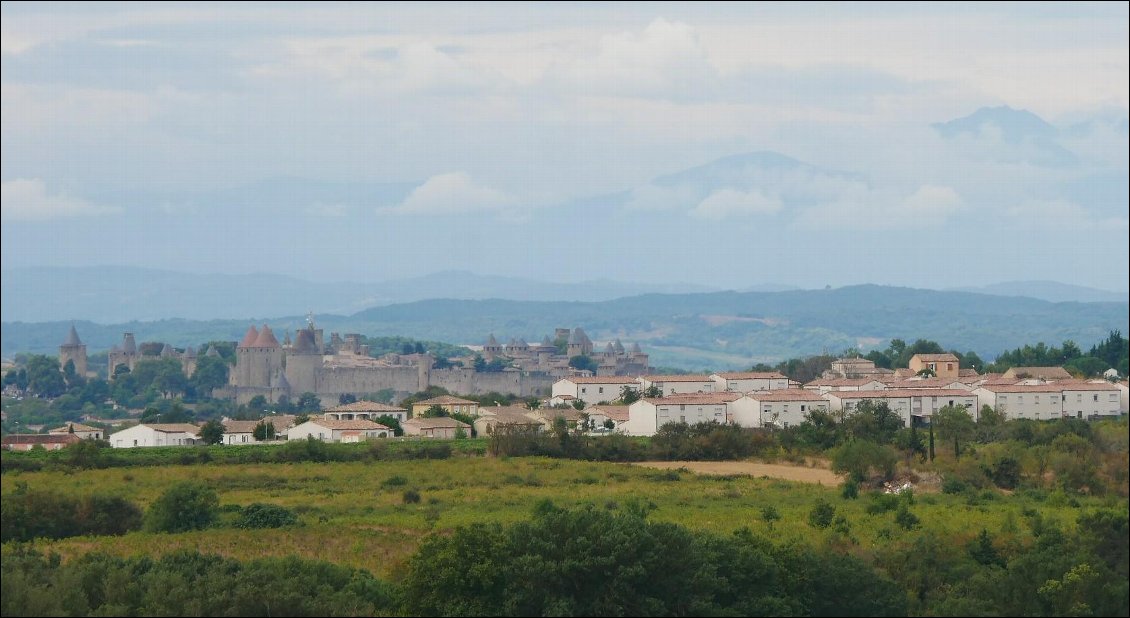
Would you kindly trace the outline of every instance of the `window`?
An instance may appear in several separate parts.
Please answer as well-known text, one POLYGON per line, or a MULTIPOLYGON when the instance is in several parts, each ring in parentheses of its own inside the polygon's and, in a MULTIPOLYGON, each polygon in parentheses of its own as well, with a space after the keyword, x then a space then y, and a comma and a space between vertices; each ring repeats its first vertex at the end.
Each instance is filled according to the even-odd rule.
POLYGON ((604 392, 604 388, 603 387, 599 387, 597 392, 602 394, 604 392))
POLYGON ((584 394, 586 393, 586 388, 584 387, 581 388, 581 393, 584 394))
POLYGON ((686 407, 685 404, 681 404, 680 407, 680 411, 685 411, 686 407))
POLYGON ((133 445, 134 447, 138 446, 138 442, 135 438, 135 440, 133 440, 133 445))
POLYGON ((806 407, 803 403, 800 407, 800 411, 802 412, 806 411, 806 407))
POLYGON ((1039 404, 1040 402, 1040 397, 1039 395, 1035 395, 1034 398, 1036 404, 1039 404))
POLYGON ((1098 396, 1097 394, 1093 396, 1093 399, 1096 403, 1098 400, 1098 396))
POLYGON ((953 369, 953 364, 951 363, 947 363, 947 370, 952 371, 953 369))
POLYGON ((686 422, 686 418, 685 415, 680 415, 680 422, 686 422))

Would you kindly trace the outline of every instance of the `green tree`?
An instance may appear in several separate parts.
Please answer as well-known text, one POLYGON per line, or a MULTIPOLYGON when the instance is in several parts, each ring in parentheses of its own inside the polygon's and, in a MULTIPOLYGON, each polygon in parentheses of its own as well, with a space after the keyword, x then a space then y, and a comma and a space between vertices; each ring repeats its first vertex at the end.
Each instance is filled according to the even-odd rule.
POLYGON ((836 449, 832 457, 832 466, 834 471, 848 474, 851 479, 861 483, 869 481, 873 474, 880 474, 885 481, 893 478, 895 467, 897 463, 897 456, 889 447, 865 440, 852 440, 836 449))
POLYGON ((619 400, 622 405, 629 405, 641 399, 640 390, 629 385, 621 386, 619 400))
POLYGON ((897 413, 893 412, 885 401, 874 403, 870 400, 863 400, 850 415, 844 420, 844 426, 848 434, 853 437, 874 442, 880 444, 890 444, 893 440, 896 433, 904 427, 904 423, 897 413))
POLYGON ((578 355, 570 358, 568 362, 568 366, 579 370, 589 371, 595 374, 598 369, 598 363, 590 357, 586 355, 578 355))
POLYGON ((835 516, 835 506, 820 497, 809 513, 808 518, 808 522, 812 527, 823 529, 828 528, 832 523, 835 516))
POLYGON ((265 420, 261 420, 253 429, 253 439, 260 441, 267 441, 274 440, 276 432, 274 424, 265 420))
POLYGON ((975 435, 976 425, 967 410, 962 406, 954 406, 946 405, 933 415, 931 424, 937 426, 939 436, 942 440, 953 441, 955 458, 960 457, 960 442, 969 440, 975 435))
POLYGON ((200 438, 204 443, 209 445, 222 443, 225 431, 223 424, 218 419, 211 419, 202 425, 199 431, 200 438))
POLYGON ((198 358, 191 382, 199 396, 210 397, 213 390, 224 386, 228 383, 229 375, 229 365, 223 358, 219 357, 202 356, 198 358))
POLYGON ((58 362, 55 358, 42 355, 32 355, 28 357, 26 368, 27 376, 28 390, 33 393, 42 397, 53 398, 61 395, 67 390, 63 374, 60 370, 58 362))
POLYGON ((427 408, 422 414, 422 418, 435 418, 448 417, 449 413, 448 410, 437 404, 435 404, 427 408))
POLYGON ((357 402, 356 396, 350 393, 344 393, 339 396, 339 405, 345 405, 357 402))
POLYGON ((405 434, 398 418, 390 415, 382 415, 373 420, 376 422, 393 430, 394 436, 402 436, 405 434))
POLYGON ((296 405, 299 411, 306 412, 318 412, 321 408, 321 402, 314 392, 303 392, 296 405))
POLYGON ((207 528, 215 521, 219 502, 218 497, 212 489, 202 483, 189 481, 183 481, 174 484, 151 504, 145 516, 145 526, 148 531, 174 533, 207 528))

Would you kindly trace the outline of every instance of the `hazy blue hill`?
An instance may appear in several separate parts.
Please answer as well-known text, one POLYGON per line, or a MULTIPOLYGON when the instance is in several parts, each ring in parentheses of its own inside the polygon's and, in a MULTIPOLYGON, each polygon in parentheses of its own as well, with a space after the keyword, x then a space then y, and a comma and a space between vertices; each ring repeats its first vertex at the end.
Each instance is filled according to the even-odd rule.
POLYGON ((1078 164, 1078 157, 1057 141, 1059 134, 1057 129, 1032 112, 1002 106, 990 108, 980 108, 968 116, 931 125, 943 138, 952 139, 962 137, 998 140, 1011 149, 1010 158, 1048 167, 1066 167, 1078 164))
POLYGON ((1052 281, 1010 281, 978 287, 970 287, 954 288, 958 291, 1004 296, 1021 296, 1056 302, 1127 302, 1128 296, 1126 292, 1121 293, 1112 291, 1068 284, 1052 281))
MULTIPOLYGON (((371 308, 351 315, 319 315, 318 323, 328 330, 374 335, 400 335, 461 344, 481 344, 490 332, 503 341, 516 336, 536 341, 556 327, 582 326, 597 341, 618 337, 627 342, 638 341, 657 356, 656 364, 719 368, 747 365, 751 359, 768 360, 827 351, 837 352, 849 346, 874 346, 891 338, 936 340, 946 347, 994 358, 1001 351, 1040 341, 1057 344, 1071 338, 1085 348, 1104 338, 1112 328, 1130 333, 1128 303, 1053 303, 1038 299, 869 285, 833 289, 772 292, 723 292, 692 294, 648 294, 597 302, 436 299, 371 308)), ((234 340, 243 334, 249 320, 167 321, 100 326, 81 322, 78 330, 93 352, 120 341, 121 331, 132 330, 140 340, 167 340, 181 347, 215 338, 234 340)), ((5 356, 27 350, 54 353, 69 323, 3 323, 2 351, 5 356)), ((298 314, 266 321, 278 330, 301 327, 304 318, 298 314)))
POLYGON ((4 270, 0 288, 4 301, 0 310, 2 320, 32 322, 78 319, 104 323, 160 319, 173 317, 200 320, 302 314, 308 311, 349 314, 369 307, 444 297, 471 299, 495 298, 598 301, 650 292, 683 293, 709 291, 710 287, 688 284, 641 284, 603 280, 575 283, 559 283, 511 277, 485 276, 465 271, 445 271, 419 277, 380 282, 314 282, 273 274, 228 275, 224 274, 199 274, 129 267, 108 266, 67 268, 41 267, 4 270))

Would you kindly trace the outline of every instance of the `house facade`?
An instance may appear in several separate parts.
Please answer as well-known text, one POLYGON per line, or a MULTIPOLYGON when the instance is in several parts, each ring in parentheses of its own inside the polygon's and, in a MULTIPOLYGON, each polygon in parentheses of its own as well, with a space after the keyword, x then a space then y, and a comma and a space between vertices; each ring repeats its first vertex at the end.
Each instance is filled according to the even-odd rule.
POLYGON ((644 398, 628 406, 629 419, 621 425, 621 429, 629 435, 648 436, 654 435, 661 426, 670 423, 685 423, 693 425, 702 422, 712 422, 725 423, 730 422, 732 416, 744 415, 752 418, 755 403, 743 393, 723 392, 719 393, 701 393, 666 396, 662 398, 644 398))
POLYGON ((712 393, 717 391, 717 385, 710 375, 653 375, 640 377, 639 382, 644 390, 656 386, 664 396, 682 394, 712 393))
POLYGON ((625 376, 602 376, 580 377, 573 376, 559 379, 552 385, 551 397, 569 396, 584 401, 588 404, 595 404, 613 401, 619 399, 624 388, 638 391, 641 387, 640 381, 636 378, 625 376))
POLYGON ((287 430, 287 440, 304 440, 310 438, 330 442, 355 442, 363 440, 392 437, 393 433, 391 429, 383 425, 365 419, 351 420, 312 419, 304 423, 300 424, 287 430))
POLYGON ((160 424, 156 423, 143 423, 111 434, 108 438, 113 448, 155 447, 162 446, 184 446, 200 444, 199 427, 193 424, 183 423, 160 424))
POLYGON ((474 401, 464 399, 448 395, 444 395, 412 403, 412 417, 417 418, 423 415, 431 406, 438 406, 443 409, 449 414, 459 413, 474 416, 478 416, 478 403, 474 401))
POLYGON ((789 380, 787 376, 777 372, 727 372, 713 374, 709 376, 716 384, 715 391, 744 392, 774 390, 784 390, 789 388, 789 380))
POLYGON ((958 406, 965 407, 974 419, 978 418, 978 398, 975 393, 963 390, 951 389, 889 389, 878 391, 838 391, 828 392, 824 396, 829 402, 829 410, 851 415, 862 401, 886 402, 889 408, 901 418, 905 426, 909 426, 912 420, 919 422, 928 422, 937 411, 946 406, 958 406))
POLYGON ((77 436, 81 439, 88 439, 101 440, 105 434, 103 430, 98 428, 72 422, 68 422, 64 426, 49 430, 49 434, 55 435, 62 434, 72 434, 77 436))
POLYGON ((916 374, 925 370, 932 371, 935 377, 957 379, 960 373, 959 360, 954 354, 948 353, 941 354, 917 354, 911 357, 908 363, 909 369, 916 374))
POLYGON ((462 431, 468 438, 471 434, 472 426, 452 418, 446 417, 429 418, 415 417, 404 422, 402 427, 406 435, 434 438, 453 439, 462 431))
POLYGON ((807 415, 817 409, 825 411, 829 410, 829 402, 817 392, 805 389, 790 389, 786 390, 756 391, 745 394, 752 402, 752 406, 736 406, 732 419, 734 423, 746 427, 770 427, 785 428, 798 425, 806 420, 807 415))

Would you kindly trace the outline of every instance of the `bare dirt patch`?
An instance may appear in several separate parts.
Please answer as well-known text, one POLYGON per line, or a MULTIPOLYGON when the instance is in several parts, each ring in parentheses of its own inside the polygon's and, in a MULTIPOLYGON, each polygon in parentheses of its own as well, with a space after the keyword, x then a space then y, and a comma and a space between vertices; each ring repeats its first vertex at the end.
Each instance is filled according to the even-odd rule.
POLYGON ((695 473, 720 475, 733 474, 744 474, 756 477, 764 476, 786 480, 820 484, 827 486, 835 486, 843 483, 844 477, 824 468, 814 468, 788 465, 759 463, 739 461, 708 462, 704 461, 652 461, 650 462, 640 462, 636 465, 661 469, 674 469, 685 468, 695 473))

